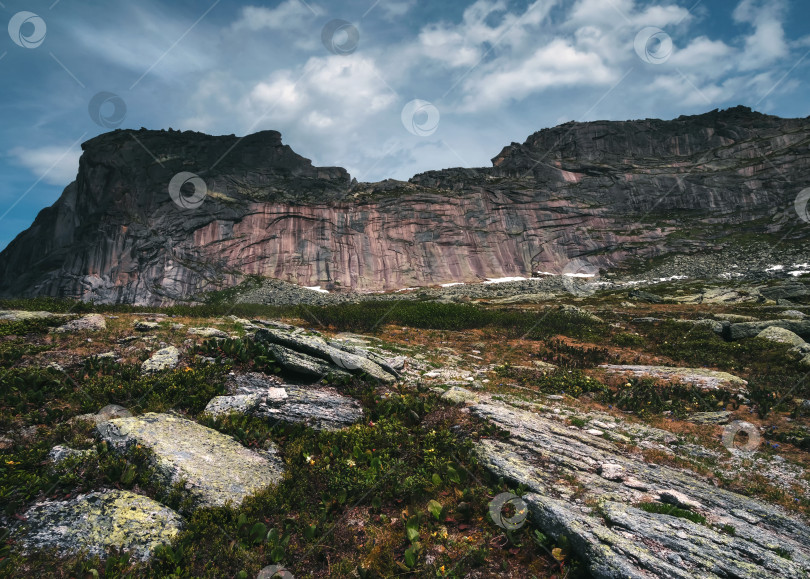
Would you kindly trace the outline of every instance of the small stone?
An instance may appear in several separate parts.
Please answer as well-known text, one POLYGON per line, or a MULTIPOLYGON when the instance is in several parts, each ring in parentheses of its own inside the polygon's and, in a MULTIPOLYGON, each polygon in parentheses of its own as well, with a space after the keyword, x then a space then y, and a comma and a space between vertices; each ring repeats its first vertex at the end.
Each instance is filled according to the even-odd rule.
POLYGON ((57 464, 69 458, 75 458, 73 457, 83 458, 92 456, 96 454, 95 449, 77 450, 61 445, 57 445, 49 451, 48 457, 51 462, 57 464))
POLYGON ((595 428, 585 430, 586 434, 587 433, 594 436, 600 436, 604 435, 604 431, 595 428))
POLYGON ((690 498, 681 492, 670 489, 659 490, 658 493, 662 502, 674 505, 681 508, 688 509, 699 509, 703 506, 698 502, 690 498))
POLYGON ((621 481, 625 475, 625 469, 621 465, 613 463, 603 463, 598 467, 598 472, 602 478, 613 481, 621 481))
POLYGON ((645 483, 634 477, 630 476, 623 480, 623 484, 629 488, 636 490, 645 491, 649 489, 649 485, 645 483))

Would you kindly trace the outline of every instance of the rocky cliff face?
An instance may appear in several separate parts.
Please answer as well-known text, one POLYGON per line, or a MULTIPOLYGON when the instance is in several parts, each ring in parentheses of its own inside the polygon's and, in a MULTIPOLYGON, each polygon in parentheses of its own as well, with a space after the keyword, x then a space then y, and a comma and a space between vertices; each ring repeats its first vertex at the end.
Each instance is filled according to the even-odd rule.
POLYGON ((163 131, 116 131, 85 142, 77 180, 0 254, 0 296, 65 296, 109 302, 163 305, 206 291, 233 285, 253 273, 306 285, 370 291, 499 277, 616 268, 634 259, 715 247, 730 234, 770 232, 803 237, 810 229, 794 211, 794 199, 810 182, 810 119, 783 119, 737 108, 667 121, 569 123, 531 135, 524 144, 513 143, 493 158, 493 168, 435 170, 415 176, 408 182, 355 183, 343 168, 319 168, 281 143, 281 134, 270 130, 243 138, 163 131), (182 210, 171 199, 167 187, 173 176, 184 170, 204 178, 209 193, 199 208, 182 210))

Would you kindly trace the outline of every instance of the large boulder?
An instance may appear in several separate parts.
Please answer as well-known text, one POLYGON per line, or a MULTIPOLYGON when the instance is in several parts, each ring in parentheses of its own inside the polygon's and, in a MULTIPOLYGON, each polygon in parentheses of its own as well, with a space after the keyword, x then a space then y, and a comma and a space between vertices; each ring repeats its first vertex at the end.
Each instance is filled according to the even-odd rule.
POLYGON ((190 493, 196 506, 221 506, 229 502, 239 505, 246 496, 278 482, 282 475, 282 464, 273 451, 262 453, 247 449, 231 437, 187 419, 165 414, 149 413, 136 417, 115 419, 98 425, 97 430, 102 438, 115 450, 126 454, 136 444, 151 450, 159 483, 167 487, 184 480, 186 490, 190 493))
POLYGON ((773 326, 769 326, 757 334, 757 338, 779 343, 788 344, 792 346, 801 346, 805 344, 805 340, 795 333, 785 328, 773 326))
POLYGON ((343 377, 350 378, 351 374, 322 359, 311 356, 277 344, 268 344, 267 348, 281 368, 289 372, 316 379, 329 378, 339 378, 343 377))
POLYGON ((134 560, 146 561, 158 546, 170 543, 182 529, 182 519, 176 512, 147 497, 123 490, 107 490, 81 495, 67 501, 49 501, 33 504, 23 516, 23 521, 13 528, 13 534, 24 551, 54 549, 61 554, 70 555, 85 551, 90 555, 104 557, 110 548, 120 548, 131 553, 134 560))
POLYGON ((236 377, 239 393, 228 396, 219 396, 212 399, 204 411, 213 416, 220 416, 233 412, 260 417, 268 421, 305 424, 318 430, 333 430, 348 426, 362 419, 363 413, 360 404, 353 399, 342 395, 332 389, 324 388, 312 388, 285 384, 281 385, 257 373, 236 377))
POLYGON ((723 337, 730 340, 736 340, 751 337, 755 337, 763 330, 770 327, 776 327, 786 329, 801 336, 810 336, 810 321, 793 319, 779 319, 766 321, 733 323, 723 328, 723 337))
POLYGON ((364 356, 331 346, 320 337, 295 334, 283 330, 268 328, 263 328, 256 332, 256 339, 270 343, 326 361, 330 366, 342 369, 352 374, 365 374, 384 383, 392 383, 396 381, 397 377, 396 373, 391 373, 382 368, 379 364, 364 356))

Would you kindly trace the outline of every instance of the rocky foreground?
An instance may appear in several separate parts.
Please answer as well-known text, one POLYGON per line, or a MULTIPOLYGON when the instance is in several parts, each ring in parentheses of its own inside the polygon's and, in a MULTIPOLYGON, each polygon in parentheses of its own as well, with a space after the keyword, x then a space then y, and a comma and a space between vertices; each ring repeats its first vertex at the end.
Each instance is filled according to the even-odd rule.
MULTIPOLYGON (((387 448, 350 449, 342 463, 328 461, 343 450, 327 441, 303 453, 293 450, 313 438, 324 441, 369 434, 386 418, 374 405, 415 396, 421 405, 402 407, 403 423, 412 435, 433 440, 438 428, 455 440, 444 452, 436 440, 414 464, 439 464, 447 452, 448 467, 434 466, 432 499, 373 503, 366 493, 354 505, 333 502, 339 491, 324 494, 325 508, 345 513, 330 523, 314 518, 310 547, 267 530, 275 519, 266 506, 264 522, 236 525, 231 543, 249 554, 247 569, 286 569, 297 576, 346 576, 317 555, 331 544, 340 556, 352 561, 352 574, 385 575, 389 564, 406 574, 468 577, 561 575, 579 570, 595 577, 803 578, 810 574, 810 402, 802 398, 801 378, 810 367, 810 321, 796 286, 791 307, 774 301, 728 302, 725 306, 680 304, 670 297, 645 292, 579 297, 579 306, 522 305, 522 316, 537 316, 546 337, 386 325, 382 337, 318 331, 275 320, 237 316, 201 320, 150 314, 55 315, 48 312, 0 311, 5 346, 15 343, 14 324, 49 324, 47 334, 28 334, 38 347, 9 364, 5 376, 33 376, 35 367, 83 380, 96 371, 103 382, 82 382, 76 400, 95 396, 93 393, 104 382, 104 364, 117 369, 111 375, 169 389, 187 373, 227 371, 221 390, 194 381, 170 408, 149 389, 130 399, 132 410, 112 403, 94 412, 64 416, 55 429, 80 429, 50 449, 41 475, 57 481, 33 500, 9 506, 3 524, 9 532, 0 569, 17 577, 41 568, 34 561, 57 569, 60 561, 108 560, 140 573, 181 554, 185 535, 197 533, 203 513, 253 513, 257 498, 292 492, 300 476, 382 476, 381 485, 406 484, 387 448), (121 465, 115 482, 79 483, 72 492, 52 494, 91 465, 121 465), (768 358, 784 365, 779 371, 798 378, 784 390, 762 393, 762 377, 756 368, 768 358), (516 512, 485 515, 507 491, 516 512), (459 545, 480 543, 487 555, 464 555, 459 545), (713 364, 683 363, 694 356, 690 342, 713 364)), ((12 499, 23 491, 8 486, 20 457, 52 428, 24 418, 24 414, 3 414, 4 491, 12 499)), ((317 513, 285 513, 292 520, 317 513)))

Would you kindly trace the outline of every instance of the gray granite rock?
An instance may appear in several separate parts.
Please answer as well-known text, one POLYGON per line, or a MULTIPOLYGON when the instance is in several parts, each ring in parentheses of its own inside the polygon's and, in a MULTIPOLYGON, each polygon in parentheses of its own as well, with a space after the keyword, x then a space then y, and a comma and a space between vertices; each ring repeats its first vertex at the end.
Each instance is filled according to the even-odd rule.
POLYGON ((147 497, 123 490, 107 490, 81 495, 66 501, 48 501, 34 504, 25 513, 21 522, 14 525, 13 535, 24 552, 54 549, 62 555, 73 555, 83 551, 92 556, 105 557, 110 548, 120 548, 131 553, 135 561, 147 561, 158 546, 170 543, 179 533, 182 528, 182 519, 177 513, 147 497))
POLYGON ((195 506, 222 506, 229 502, 237 506, 249 495, 278 482, 282 476, 283 466, 274 453, 259 453, 244 447, 231 437, 187 419, 165 414, 149 413, 136 417, 115 419, 98 425, 97 430, 102 439, 117 451, 126 454, 137 444, 152 451, 157 482, 167 489, 178 482, 184 481, 186 490, 193 496, 195 506))
POLYGON ((175 368, 178 365, 180 352, 175 346, 169 346, 156 352, 147 360, 141 365, 141 372, 144 374, 150 374, 175 368))

